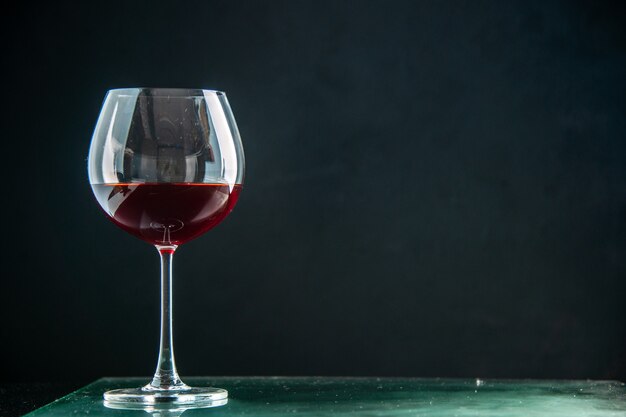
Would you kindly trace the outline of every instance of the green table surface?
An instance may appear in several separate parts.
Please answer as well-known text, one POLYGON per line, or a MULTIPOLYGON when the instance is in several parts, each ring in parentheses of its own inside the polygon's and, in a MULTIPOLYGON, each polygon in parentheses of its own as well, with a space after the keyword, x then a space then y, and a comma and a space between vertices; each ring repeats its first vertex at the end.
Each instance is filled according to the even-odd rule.
POLYGON ((614 381, 467 380, 462 379, 370 378, 286 377, 197 377, 184 379, 189 385, 221 387, 229 391, 228 403, 219 407, 199 409, 152 409, 134 410, 112 409, 105 406, 102 397, 104 391, 115 388, 140 386, 147 382, 148 378, 103 378, 27 415, 31 417, 74 416, 145 416, 163 417, 184 415, 185 417, 204 416, 222 417, 239 416, 271 417, 276 416, 457 416, 522 416, 526 417, 541 416, 594 417, 615 416, 626 417, 626 384, 614 381))

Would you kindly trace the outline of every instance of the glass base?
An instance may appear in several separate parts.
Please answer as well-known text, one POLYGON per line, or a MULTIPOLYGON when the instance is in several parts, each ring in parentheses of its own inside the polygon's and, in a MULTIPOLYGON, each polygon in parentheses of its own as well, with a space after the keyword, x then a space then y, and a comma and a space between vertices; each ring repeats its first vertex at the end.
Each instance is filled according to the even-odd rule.
POLYGON ((110 404, 133 404, 141 406, 159 404, 184 405, 203 405, 208 407, 224 405, 227 401, 228 393, 225 389, 208 387, 191 387, 185 386, 174 389, 157 389, 150 386, 139 388, 131 388, 111 390, 104 393, 104 401, 110 404))

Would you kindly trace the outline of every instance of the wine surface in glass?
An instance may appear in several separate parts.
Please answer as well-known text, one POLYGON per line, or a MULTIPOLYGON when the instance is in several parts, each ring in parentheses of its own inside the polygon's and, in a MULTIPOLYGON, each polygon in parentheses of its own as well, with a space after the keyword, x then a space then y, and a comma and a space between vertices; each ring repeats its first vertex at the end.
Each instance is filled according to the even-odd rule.
POLYGON ((198 183, 121 183, 117 184, 92 184, 92 188, 102 208, 116 225, 129 233, 147 242, 157 245, 180 245, 199 236, 219 224, 231 211, 235 205, 242 189, 241 185, 198 183))

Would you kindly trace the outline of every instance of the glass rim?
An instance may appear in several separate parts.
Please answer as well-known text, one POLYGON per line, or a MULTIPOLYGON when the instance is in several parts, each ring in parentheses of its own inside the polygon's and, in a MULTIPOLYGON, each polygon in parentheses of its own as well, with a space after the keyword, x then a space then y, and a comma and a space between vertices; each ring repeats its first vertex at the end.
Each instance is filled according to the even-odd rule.
POLYGON ((123 88, 116 88, 107 90, 107 95, 112 94, 119 96, 134 96, 140 93, 145 92, 150 97, 186 98, 190 98, 201 97, 205 94, 226 95, 225 91, 211 89, 193 88, 178 88, 156 87, 127 87, 123 88))

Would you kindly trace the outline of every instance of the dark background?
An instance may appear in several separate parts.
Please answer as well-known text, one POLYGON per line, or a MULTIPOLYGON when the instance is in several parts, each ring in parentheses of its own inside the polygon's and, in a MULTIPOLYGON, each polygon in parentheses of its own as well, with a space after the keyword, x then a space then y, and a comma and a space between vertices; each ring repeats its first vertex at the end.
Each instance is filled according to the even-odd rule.
POLYGON ((217 88, 227 92, 243 138, 247 161, 246 187, 233 214, 213 231, 179 249, 175 263, 175 334, 179 369, 182 375, 346 375, 626 379, 626 12, 621 2, 493 1, 400 1, 100 2, 29 4, 5 12, 4 90, 3 169, 3 260, 0 339, 2 381, 88 381, 102 376, 151 375, 156 362, 158 335, 158 258, 155 250, 113 226, 100 212, 87 181, 86 160, 90 138, 106 91, 111 88, 140 86, 217 88))

